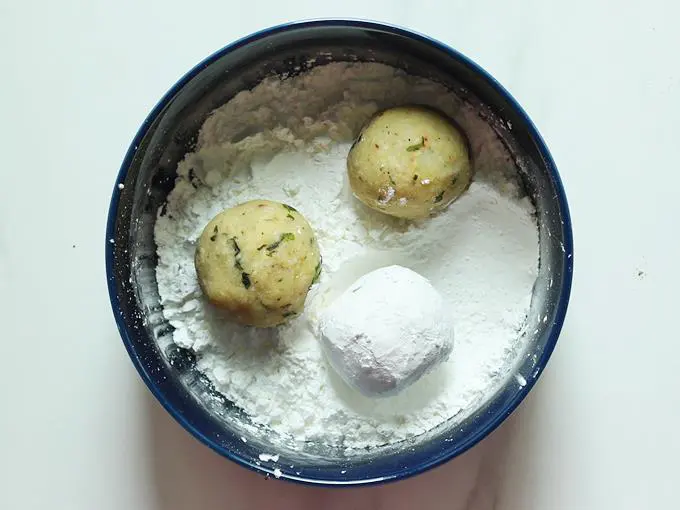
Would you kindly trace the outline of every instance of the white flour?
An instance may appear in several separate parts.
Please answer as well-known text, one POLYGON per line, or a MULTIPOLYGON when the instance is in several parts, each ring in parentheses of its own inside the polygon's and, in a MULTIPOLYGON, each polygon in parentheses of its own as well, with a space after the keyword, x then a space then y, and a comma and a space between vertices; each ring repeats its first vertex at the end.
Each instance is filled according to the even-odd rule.
POLYGON ((165 316, 175 328, 174 342, 197 353, 199 367, 225 395, 260 424, 285 437, 354 449, 392 443, 420 434, 449 419, 461 420, 500 386, 523 347, 518 334, 527 313, 538 264, 538 233, 530 201, 519 197, 514 165, 491 129, 470 108, 440 86, 422 79, 412 78, 381 64, 335 64, 315 68, 306 74, 286 80, 268 79, 251 91, 241 93, 204 122, 196 152, 188 154, 177 170, 179 177, 154 231, 159 255, 157 279, 165 316), (313 330, 319 311, 363 273, 394 263, 408 267, 428 278, 447 301, 455 317, 456 343, 450 360, 397 396, 376 400, 364 397, 345 386, 326 364, 313 330), (324 263, 320 284, 311 289, 304 314, 278 329, 262 330, 234 325, 203 303, 193 264, 195 244, 205 224, 220 210, 257 197, 286 202, 302 212, 316 231, 324 263), (370 211, 351 197, 345 177, 345 160, 351 141, 361 126, 377 109, 410 102, 436 106, 455 118, 470 138, 476 177, 470 189, 445 212, 429 220, 407 223, 370 211))
POLYGON ((319 319, 318 337, 330 364, 346 382, 367 396, 387 396, 397 393, 415 382, 449 357, 454 341, 454 327, 453 313, 439 292, 424 278, 416 272, 398 265, 392 265, 379 268, 362 276, 324 310, 319 319))

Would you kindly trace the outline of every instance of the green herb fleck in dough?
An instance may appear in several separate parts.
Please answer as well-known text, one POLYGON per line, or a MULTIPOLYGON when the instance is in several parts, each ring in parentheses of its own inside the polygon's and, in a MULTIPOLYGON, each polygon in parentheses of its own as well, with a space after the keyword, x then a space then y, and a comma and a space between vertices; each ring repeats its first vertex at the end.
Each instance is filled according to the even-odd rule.
POLYGON ((218 227, 216 224, 213 230, 213 234, 210 238, 211 241, 215 241, 218 233, 218 227))
POLYGON ((437 203, 443 200, 444 191, 442 191, 435 197, 434 202, 435 203, 437 203))
POLYGON ((287 216, 287 218, 292 219, 290 220, 295 220, 294 216, 290 213, 288 213, 287 216))
POLYGON ((230 238, 230 240, 233 246, 235 254, 235 257, 239 255, 241 251, 239 246, 236 240, 236 238, 230 238))
POLYGON ((282 204, 284 208, 288 210, 290 212, 297 212, 297 210, 293 207, 289 205, 285 204, 282 204))
POLYGON ((271 256, 281 243, 281 238, 273 243, 270 244, 266 246, 267 253, 270 257, 271 256))
POLYGON ((268 245, 265 244, 263 244, 257 248, 257 251, 261 251, 263 249, 268 245))
POLYGON ((243 271, 243 268, 241 262, 240 255, 241 251, 239 246, 236 240, 236 238, 230 238, 229 240, 232 244, 234 251, 235 266, 239 271, 243 271))
POLYGON ((269 255, 271 256, 273 252, 277 249, 282 242, 287 241, 291 241, 295 239, 295 235, 292 232, 282 233, 280 239, 266 246, 266 249, 269 255))
POLYGON ((406 149, 409 152, 413 152, 419 150, 424 147, 425 147, 425 138, 421 136, 421 140, 419 143, 408 146, 406 149))
POLYGON ((266 310, 268 311, 272 311, 276 309, 274 308, 273 308, 264 303, 262 300, 259 300, 259 304, 266 310))
POLYGON ((454 176, 452 179, 452 185, 455 185, 457 181, 457 176, 454 176))
POLYGON ((244 272, 241 273, 241 278, 243 286, 247 289, 249 289, 251 285, 250 277, 248 273, 244 272))
POLYGON ((321 274, 322 266, 322 260, 320 256, 320 259, 315 269, 315 274, 312 281, 312 285, 318 282, 321 274))
POLYGON ((282 317, 286 318, 292 316, 296 315, 296 312, 292 311, 290 311, 282 314, 282 317))
POLYGON ((414 174, 412 179, 413 181, 417 181, 418 179, 418 174, 414 174))
POLYGON ((392 186, 396 186, 396 183, 392 177, 391 174, 388 173, 388 175, 389 181, 392 186))

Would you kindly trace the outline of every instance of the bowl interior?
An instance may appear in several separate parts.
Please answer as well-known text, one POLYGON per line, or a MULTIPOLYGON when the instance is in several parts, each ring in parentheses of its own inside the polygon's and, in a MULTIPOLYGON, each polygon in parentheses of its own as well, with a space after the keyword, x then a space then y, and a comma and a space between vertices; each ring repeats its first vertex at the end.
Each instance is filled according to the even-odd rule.
POLYGON ((169 342, 173 329, 163 317, 155 278, 156 254, 153 231, 157 213, 174 184, 177 164, 194 146, 199 128, 209 113, 240 91, 251 88, 271 74, 295 74, 332 61, 376 61, 442 83, 466 101, 476 106, 507 146, 522 171, 522 180, 536 207, 540 232, 540 266, 525 334, 529 337, 527 352, 515 370, 527 381, 524 385, 511 378, 486 404, 455 427, 445 424, 411 441, 347 457, 342 451, 308 445, 290 444, 274 448, 281 457, 277 465, 283 477, 309 482, 334 483, 366 483, 406 476, 430 467, 464 451, 485 436, 513 410, 538 377, 553 348, 564 317, 571 279, 571 235, 566 201, 554 165, 537 132, 518 106, 491 78, 469 61, 435 42, 402 30, 366 22, 326 21, 289 25, 257 34, 215 54, 185 76, 159 104, 146 121, 131 148, 121 170, 122 191, 114 190, 109 227, 108 266, 112 303, 124 341, 141 375, 164 406, 193 434, 220 453, 254 469, 272 473, 271 467, 258 465, 258 454, 273 451, 266 433, 253 433, 246 416, 214 389, 206 377, 196 370, 194 354, 169 342))

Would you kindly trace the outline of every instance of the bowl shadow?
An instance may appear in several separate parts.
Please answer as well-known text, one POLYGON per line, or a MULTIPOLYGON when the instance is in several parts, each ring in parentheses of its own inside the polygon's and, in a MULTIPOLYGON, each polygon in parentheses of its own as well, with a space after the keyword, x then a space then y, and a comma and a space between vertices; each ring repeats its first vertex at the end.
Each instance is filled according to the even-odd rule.
POLYGON ((215 509, 246 510, 273 508, 280 510, 410 510, 495 510, 504 469, 511 464, 506 457, 514 438, 518 415, 526 414, 522 408, 486 439, 464 454, 437 468, 410 479, 374 487, 337 489, 304 486, 261 476, 223 458, 196 440, 174 421, 149 393, 144 391, 145 431, 149 453, 151 475, 157 510, 215 509))

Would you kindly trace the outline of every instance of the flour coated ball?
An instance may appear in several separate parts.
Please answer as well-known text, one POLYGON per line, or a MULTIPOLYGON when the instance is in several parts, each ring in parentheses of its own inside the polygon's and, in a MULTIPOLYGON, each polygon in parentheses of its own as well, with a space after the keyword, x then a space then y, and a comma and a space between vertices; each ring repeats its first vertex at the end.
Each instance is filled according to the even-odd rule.
POLYGON ((415 106, 403 106, 386 110, 373 117, 363 129, 349 153, 347 163, 349 181, 355 196, 368 207, 393 216, 412 219, 423 218, 446 207, 469 187, 473 175, 466 139, 447 117, 431 109, 415 106))
POLYGON ((395 265, 378 269, 361 277, 323 311, 318 319, 321 344, 329 363, 347 384, 369 397, 381 397, 395 394, 406 388, 447 359, 453 348, 454 330, 451 314, 442 297, 426 278, 409 269, 395 265))
POLYGON ((269 327, 280 324, 302 311, 309 288, 318 278, 321 268, 321 258, 317 242, 311 226, 297 210, 285 204, 264 200, 254 200, 222 211, 207 224, 199 239, 195 255, 195 265, 200 285, 207 299, 215 305, 229 312, 234 321, 246 325, 269 327))

